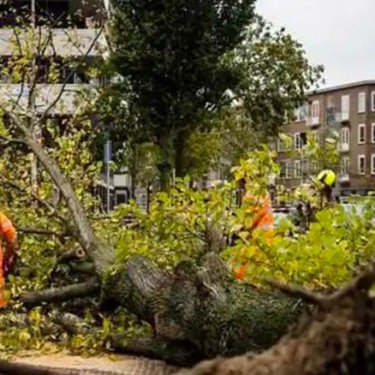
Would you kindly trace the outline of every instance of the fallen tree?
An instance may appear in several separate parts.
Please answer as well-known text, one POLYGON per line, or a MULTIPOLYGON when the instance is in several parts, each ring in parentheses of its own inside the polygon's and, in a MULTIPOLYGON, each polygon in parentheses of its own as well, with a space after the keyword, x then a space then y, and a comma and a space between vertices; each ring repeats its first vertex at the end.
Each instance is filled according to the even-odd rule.
POLYGON ((374 309, 375 301, 369 291, 375 281, 375 266, 371 266, 352 282, 331 295, 326 296, 318 295, 283 285, 279 286, 285 293, 304 298, 307 302, 315 304, 316 308, 313 318, 304 318, 286 335, 281 339, 279 343, 268 350, 258 355, 252 353, 228 359, 220 358, 200 364, 189 373, 193 375, 227 375, 231 374, 272 375, 287 375, 291 374, 308 375, 343 374, 354 374, 369 375, 375 372, 375 337, 374 333, 375 319, 374 309))
MULTIPOLYGON (((361 363, 372 363, 366 359, 373 354, 366 346, 372 343, 371 327, 372 323, 371 309, 374 303, 367 293, 373 278, 363 287, 362 280, 367 279, 363 277, 353 285, 334 297, 322 298, 301 290, 277 287, 285 293, 271 291, 244 284, 238 284, 233 280, 213 247, 221 247, 222 239, 207 235, 203 246, 206 253, 198 263, 183 262, 171 273, 157 267, 145 257, 135 256, 123 264, 115 263, 115 252, 109 241, 105 241, 95 231, 70 179, 63 172, 50 150, 37 140, 33 131, 35 127, 46 128, 45 120, 63 94, 68 77, 57 97, 42 115, 25 110, 9 110, 10 130, 6 137, 8 143, 19 142, 35 155, 64 200, 60 214, 53 205, 32 192, 32 198, 60 220, 59 229, 75 238, 89 261, 74 267, 84 274, 85 282, 21 295, 21 300, 31 305, 47 302, 60 302, 93 294, 101 294, 101 306, 122 306, 152 327, 155 336, 147 340, 137 340, 128 342, 117 336, 112 339, 113 346, 118 350, 167 360, 174 363, 191 365, 204 358, 212 358, 218 355, 229 356, 251 352, 251 357, 247 356, 232 360, 218 360, 203 364, 193 371, 197 373, 229 373, 234 371, 248 373, 268 368, 270 373, 324 374, 331 370, 340 373, 341 365, 357 371, 361 363), (277 344, 276 343, 299 317, 306 303, 315 305, 318 310, 312 320, 305 321, 277 344), (276 344, 274 348, 253 358, 254 353, 260 352, 276 344), (355 351, 354 355, 347 349, 351 346, 355 351), (89 279, 86 273, 94 273, 89 279)), ((81 327, 81 321, 70 315, 55 316, 55 321, 69 331, 74 331, 81 327)), ((57 262, 79 258, 82 254, 71 252, 58 258, 57 262)), ((57 231, 48 229, 48 235, 56 236, 57 231)))
MULTIPOLYGON (((122 266, 110 269, 114 262, 114 249, 96 236, 83 208, 67 178, 63 174, 57 164, 34 138, 27 126, 15 117, 13 123, 22 134, 24 141, 38 158, 60 191, 69 210, 77 232, 76 236, 83 249, 95 267, 97 278, 102 285, 102 300, 123 307, 153 327, 158 343, 162 340, 188 347, 187 351, 191 354, 191 347, 195 349, 194 355, 186 361, 191 364, 202 358, 211 358, 217 355, 232 355, 245 352, 249 350, 257 351, 267 348, 276 342, 286 331, 289 325, 298 318, 302 306, 284 295, 267 292, 248 285, 240 285, 231 279, 225 266, 217 255, 211 254, 206 256, 199 268, 192 272, 190 265, 183 262, 172 275, 157 268, 144 258, 136 256, 122 266)), ((86 283, 55 289, 21 295, 21 300, 29 304, 64 300, 89 295, 97 289, 97 282, 94 278, 86 283)), ((161 345, 155 344, 155 351, 162 358, 170 355, 159 350, 161 345)), ((118 341, 117 348, 122 347, 118 341)), ((122 349, 127 350, 126 344, 122 349)))

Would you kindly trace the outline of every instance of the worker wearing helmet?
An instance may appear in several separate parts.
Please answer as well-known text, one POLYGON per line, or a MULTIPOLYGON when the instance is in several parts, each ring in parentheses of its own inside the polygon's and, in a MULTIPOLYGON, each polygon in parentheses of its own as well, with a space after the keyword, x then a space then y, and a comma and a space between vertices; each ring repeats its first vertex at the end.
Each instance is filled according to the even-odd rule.
POLYGON ((17 253, 18 249, 17 234, 15 229, 12 223, 4 213, 0 212, 0 234, 5 242, 5 252, 0 244, 0 308, 6 307, 7 303, 4 294, 5 279, 13 270, 16 263, 17 253))
POLYGON ((321 193, 321 204, 323 207, 323 198, 325 197, 326 201, 330 204, 333 200, 333 189, 335 186, 336 179, 336 175, 332 170, 326 169, 328 170, 324 170, 320 173, 319 174, 317 178, 318 181, 321 185, 320 189, 321 193))

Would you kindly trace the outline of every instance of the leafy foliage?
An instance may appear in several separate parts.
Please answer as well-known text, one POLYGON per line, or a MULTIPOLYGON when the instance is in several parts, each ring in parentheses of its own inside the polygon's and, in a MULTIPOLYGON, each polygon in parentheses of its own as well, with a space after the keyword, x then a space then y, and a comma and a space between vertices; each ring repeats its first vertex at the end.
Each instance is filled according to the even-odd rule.
MULTIPOLYGON (((179 177, 185 176, 188 172, 202 174, 202 159, 191 157, 193 136, 199 143, 194 149, 200 148, 200 143, 205 134, 213 135, 207 145, 215 150, 205 173, 212 164, 212 160, 226 148, 226 144, 216 142, 215 135, 220 137, 229 132, 224 123, 230 115, 237 127, 239 114, 247 135, 256 129, 263 134, 275 134, 285 119, 304 98, 304 91, 319 79, 322 68, 310 66, 301 45, 283 30, 275 30, 254 12, 254 1, 236 1, 192 2, 162 0, 151 2, 115 1, 117 14, 112 30, 112 36, 116 49, 113 59, 114 70, 123 78, 122 84, 116 86, 116 95, 120 94, 127 104, 126 108, 129 119, 125 128, 123 118, 114 121, 111 132, 115 138, 126 139, 136 142, 140 133, 161 146, 161 162, 160 169, 162 174, 169 170, 162 167, 174 166, 179 177), (142 130, 135 138, 131 127, 142 130)), ((238 137, 238 144, 242 145, 242 139, 238 137)), ((120 98, 114 98, 113 102, 119 102, 120 98)))

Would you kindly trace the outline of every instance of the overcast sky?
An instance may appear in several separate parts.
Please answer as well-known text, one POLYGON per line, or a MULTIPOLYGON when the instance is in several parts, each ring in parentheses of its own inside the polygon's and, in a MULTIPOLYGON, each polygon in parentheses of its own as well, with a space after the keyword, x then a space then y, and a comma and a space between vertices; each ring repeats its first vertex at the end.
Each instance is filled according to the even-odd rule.
POLYGON ((374 25, 375 5, 375 0, 258 0, 257 11, 276 26, 285 26, 294 37, 303 44, 311 61, 325 66, 326 86, 341 84, 368 79, 375 79, 375 29, 374 25))

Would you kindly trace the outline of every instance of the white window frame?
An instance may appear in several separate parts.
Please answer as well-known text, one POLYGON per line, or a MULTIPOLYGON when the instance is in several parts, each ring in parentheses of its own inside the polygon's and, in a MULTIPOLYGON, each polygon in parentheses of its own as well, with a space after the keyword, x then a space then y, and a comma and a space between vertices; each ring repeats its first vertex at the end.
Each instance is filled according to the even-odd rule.
POLYGON ((349 175, 350 167, 350 157, 348 156, 346 156, 341 159, 340 174, 341 176, 345 176, 349 175))
POLYGON ((366 92, 362 92, 358 93, 358 113, 365 113, 366 111, 366 92))
POLYGON ((372 123, 371 128, 371 143, 375 143, 375 123, 372 123))
POLYGON ((280 152, 287 152, 288 150, 287 151, 287 146, 285 142, 283 142, 279 137, 277 140, 277 151, 280 152))
POLYGON ((294 149, 299 150, 302 148, 302 144, 301 133, 297 132, 299 133, 294 133, 294 149))
POLYGON ((358 156, 358 162, 357 167, 359 176, 360 175, 365 175, 366 173, 366 156, 363 154, 359 155, 358 156), (363 171, 361 171, 361 160, 363 160, 364 167, 363 171))
POLYGON ((358 132, 357 136, 358 144, 365 144, 366 142, 366 124, 359 124, 358 127, 358 132), (362 141, 360 137, 361 133, 361 129, 364 129, 364 138, 362 141))
POLYGON ((348 120, 349 120, 350 116, 350 95, 346 94, 348 95, 342 95, 341 100, 341 118, 343 121, 348 120))
POLYGON ((302 178, 302 164, 300 160, 295 160, 294 163, 294 176, 297 180, 298 179, 302 178))
POLYGON ((375 112, 375 91, 372 91, 371 94, 371 111, 374 112, 375 112))
POLYGON ((347 127, 343 127, 341 130, 341 134, 340 141, 342 145, 348 145, 349 147, 350 141, 350 129, 347 127))
POLYGON ((285 164, 285 179, 292 179, 293 177, 293 169, 292 162, 290 161, 286 161, 285 164))
POLYGON ((313 125, 316 125, 320 123, 320 101, 318 100, 314 100, 311 105, 311 120, 313 125))
POLYGON ((305 104, 295 109, 294 114, 295 118, 295 122, 302 122, 306 121, 308 113, 308 110, 306 104, 305 104))
POLYGON ((375 175, 375 154, 371 154, 371 175, 375 175))

